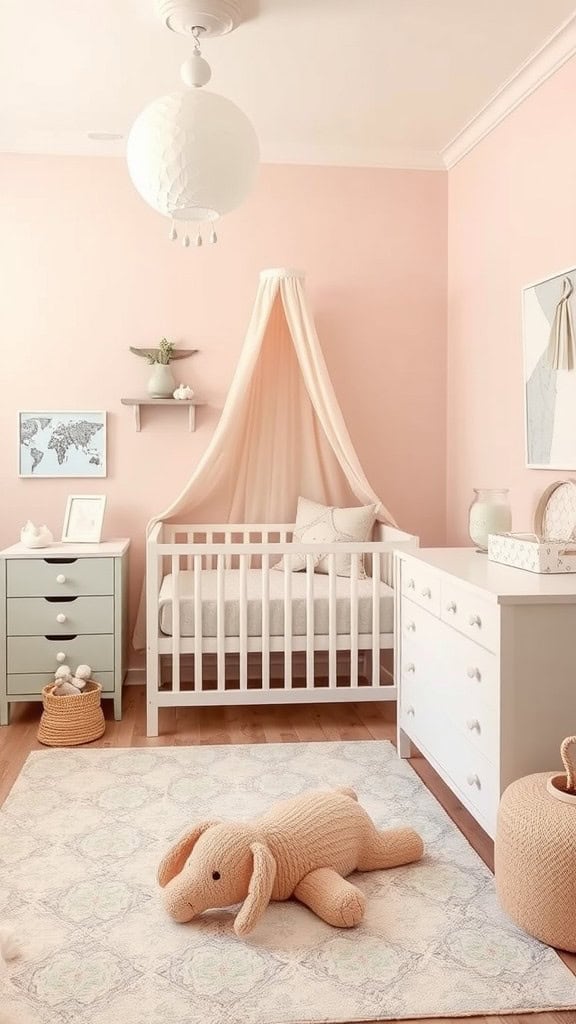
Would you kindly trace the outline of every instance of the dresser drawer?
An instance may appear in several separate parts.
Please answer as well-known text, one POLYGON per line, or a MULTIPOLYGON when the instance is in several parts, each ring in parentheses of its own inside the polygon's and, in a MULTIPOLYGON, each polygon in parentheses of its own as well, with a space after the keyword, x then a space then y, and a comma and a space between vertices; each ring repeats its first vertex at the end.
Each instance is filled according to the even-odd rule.
POLYGON ((453 723, 465 737, 470 744, 479 750, 491 765, 496 765, 499 760, 499 732, 497 707, 488 705, 479 700, 478 696, 463 690, 451 694, 451 698, 447 703, 445 710, 448 716, 453 723))
POLYGON ((90 665, 95 675, 100 671, 114 670, 114 635, 78 635, 72 639, 40 637, 9 637, 7 641, 7 670, 9 674, 52 673, 63 663, 67 664, 74 670, 81 663, 90 665), (64 654, 63 659, 57 656, 64 654))
POLYGON ((488 601, 469 590, 461 587, 449 578, 443 578, 441 589, 441 616, 444 621, 489 650, 496 651, 498 646, 499 624, 499 607, 497 603, 488 601))
MULTIPOLYGON (((35 695, 41 693, 42 689, 47 685, 54 682, 54 678, 53 673, 47 672, 46 673, 12 674, 7 676, 7 693, 10 695, 35 695)), ((100 683, 104 693, 109 693, 114 691, 114 673, 111 671, 101 671, 95 674, 96 681, 100 683)))
POLYGON ((24 636, 105 633, 112 633, 114 629, 114 597, 98 596, 96 597, 80 597, 66 601, 57 601, 34 597, 24 598, 8 598, 7 603, 7 632, 9 636, 24 636))
POLYGON ((114 558, 83 558, 82 557, 68 560, 43 558, 6 559, 7 597, 55 596, 106 595, 114 595, 114 558))
POLYGON ((443 645, 445 649, 443 659, 444 670, 452 691, 456 695, 464 694, 473 712, 475 705, 484 704, 499 710, 499 660, 496 655, 454 630, 449 630, 443 626, 446 633, 443 645))
POLYGON ((401 563, 401 594, 429 611, 437 617, 440 613, 440 579, 438 574, 415 560, 409 560, 401 563))

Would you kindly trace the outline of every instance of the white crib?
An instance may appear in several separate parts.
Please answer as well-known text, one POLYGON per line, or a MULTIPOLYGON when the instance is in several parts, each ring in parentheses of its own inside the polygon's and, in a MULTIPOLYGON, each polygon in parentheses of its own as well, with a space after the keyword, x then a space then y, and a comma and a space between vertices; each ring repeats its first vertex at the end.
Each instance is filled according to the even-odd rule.
POLYGON ((158 523, 151 531, 147 543, 146 615, 147 625, 147 735, 157 736, 159 707, 355 700, 395 700, 397 686, 382 677, 380 651, 393 648, 393 550, 418 547, 418 538, 378 523, 373 541, 364 543, 302 544, 292 541, 293 524, 241 524, 179 525, 158 523), (350 555, 350 577, 336 575, 336 556, 350 555), (324 575, 314 571, 317 555, 327 556, 328 570, 324 575), (341 652, 348 652, 349 664, 344 679, 337 669, 341 652), (291 572, 294 556, 305 556, 305 571, 291 572), (271 673, 271 662, 282 670, 280 679, 271 673), (283 570, 273 567, 283 557, 283 570), (369 578, 363 579, 362 560, 369 578), (303 678, 297 675, 302 662, 303 678))

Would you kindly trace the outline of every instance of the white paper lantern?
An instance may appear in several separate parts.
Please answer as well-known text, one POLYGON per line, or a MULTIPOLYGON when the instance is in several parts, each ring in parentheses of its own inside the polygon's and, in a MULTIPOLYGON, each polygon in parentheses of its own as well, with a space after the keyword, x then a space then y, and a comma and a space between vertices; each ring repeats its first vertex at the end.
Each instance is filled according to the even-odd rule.
POLYGON ((212 221, 240 205, 255 183, 259 158, 258 138, 248 118, 233 102, 219 95, 198 89, 172 93, 157 99, 144 109, 134 122, 127 141, 127 159, 130 176, 137 190, 147 203, 162 214, 183 221, 212 221))

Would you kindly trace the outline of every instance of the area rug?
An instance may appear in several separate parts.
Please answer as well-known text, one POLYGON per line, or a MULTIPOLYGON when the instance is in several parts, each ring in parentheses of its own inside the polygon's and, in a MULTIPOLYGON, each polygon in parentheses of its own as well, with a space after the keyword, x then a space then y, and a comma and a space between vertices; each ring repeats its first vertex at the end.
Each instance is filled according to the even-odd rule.
POLYGON ((0 981, 0 1011, 25 1006, 34 1024, 309 1024, 576 1008, 576 980, 555 953, 518 931, 498 909, 492 876, 410 766, 385 741, 262 745, 54 751, 31 753, 0 815, 0 921, 14 920, 28 947, 26 957, 10 971, 11 995, 6 981, 0 981), (215 816, 245 818, 261 812, 274 801, 311 788, 350 784, 381 828, 409 821, 425 837, 427 856, 418 865, 357 876, 355 880, 369 899, 364 924, 352 931, 334 930, 297 903, 272 904, 248 940, 237 939, 232 930, 233 913, 219 910, 185 926, 171 922, 164 914, 155 884, 155 868, 168 843, 194 820, 215 816))

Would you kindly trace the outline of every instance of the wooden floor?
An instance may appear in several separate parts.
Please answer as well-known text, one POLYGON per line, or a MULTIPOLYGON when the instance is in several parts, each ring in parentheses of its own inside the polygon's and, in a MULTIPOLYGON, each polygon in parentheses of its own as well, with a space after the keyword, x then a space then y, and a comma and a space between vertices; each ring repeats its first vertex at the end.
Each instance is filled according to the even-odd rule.
MULTIPOLYGON (((150 739, 145 736, 145 695, 143 687, 127 687, 124 691, 124 716, 121 722, 113 722, 110 702, 104 702, 108 728, 103 738, 90 746, 118 747, 283 742, 341 740, 395 740, 394 704, 374 703, 319 705, 163 709, 160 713, 161 736, 150 739)), ((38 704, 12 705, 11 725, 0 730, 0 805, 5 800, 30 750, 43 749, 35 738, 40 709, 38 704)), ((411 764, 489 867, 493 868, 493 844, 435 773, 421 757, 413 757, 411 764)), ((576 1012, 477 1017, 484 1024, 576 1024, 576 1012)), ((576 956, 564 955, 563 959, 576 975, 576 956)), ((465 1023, 469 1018, 450 1018, 465 1023)))

